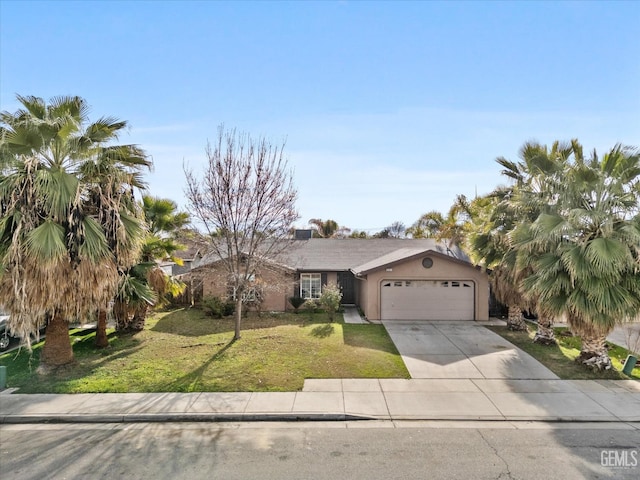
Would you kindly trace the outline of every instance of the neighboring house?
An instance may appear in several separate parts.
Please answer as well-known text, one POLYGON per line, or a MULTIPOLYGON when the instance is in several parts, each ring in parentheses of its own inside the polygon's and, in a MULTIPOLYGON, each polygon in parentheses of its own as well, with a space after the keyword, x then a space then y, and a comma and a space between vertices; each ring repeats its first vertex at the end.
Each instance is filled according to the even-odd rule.
MULTIPOLYGON (((256 273, 256 287, 263 291, 263 310, 283 311, 291 308, 287 298, 295 295, 309 300, 319 298, 325 285, 338 285, 343 293, 342 303, 359 305, 369 320, 488 320, 489 300, 489 283, 486 273, 471 264, 467 256, 458 248, 448 249, 444 243, 429 239, 315 239, 295 240, 290 249, 262 271, 256 273)), ((202 295, 228 296, 233 293, 227 289, 226 275, 215 256, 208 254, 193 263, 191 271, 181 277, 200 290, 202 295)))
POLYGON ((174 262, 165 262, 166 265, 170 265, 170 271, 166 273, 174 276, 183 274, 189 272, 192 268, 193 263, 201 259, 203 251, 206 251, 207 247, 207 243, 205 240, 198 238, 193 238, 183 235, 179 235, 176 239, 177 242, 185 246, 184 250, 175 251, 174 256, 181 259, 184 265, 179 265, 174 262))

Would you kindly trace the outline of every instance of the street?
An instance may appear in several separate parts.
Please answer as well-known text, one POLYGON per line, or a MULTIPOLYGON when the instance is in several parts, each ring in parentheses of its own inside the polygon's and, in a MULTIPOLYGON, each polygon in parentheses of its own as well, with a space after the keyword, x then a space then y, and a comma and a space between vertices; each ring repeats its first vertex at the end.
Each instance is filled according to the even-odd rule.
POLYGON ((478 422, 364 422, 304 423, 299 422, 267 423, 36 424, 0 425, 0 479, 155 479, 321 479, 325 478, 372 479, 543 479, 640 478, 640 425, 612 424, 478 422))

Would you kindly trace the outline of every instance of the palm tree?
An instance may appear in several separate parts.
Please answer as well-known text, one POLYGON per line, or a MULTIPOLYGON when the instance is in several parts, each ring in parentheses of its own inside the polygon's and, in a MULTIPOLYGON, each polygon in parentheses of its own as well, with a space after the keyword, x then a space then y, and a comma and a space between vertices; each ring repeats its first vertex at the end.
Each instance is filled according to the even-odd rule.
POLYGON ((17 96, 23 108, 14 113, 4 112, 0 115, 0 255, 2 261, 0 273, 0 300, 11 312, 10 328, 29 346, 30 334, 37 334, 40 325, 47 324, 46 340, 40 359, 42 367, 62 365, 74 360, 68 332, 68 323, 106 309, 116 290, 120 262, 125 263, 131 243, 119 241, 139 231, 140 221, 122 206, 136 183, 123 180, 126 173, 137 180, 141 168, 150 165, 143 151, 132 145, 115 146, 110 144, 126 126, 126 122, 104 117, 90 124, 88 120, 88 105, 81 97, 55 97, 48 104, 40 98, 17 96), (114 183, 104 177, 102 167, 122 173, 121 181, 114 183))
POLYGON ((155 235, 162 234, 173 234, 183 229, 190 224, 190 215, 186 212, 177 212, 178 206, 173 200, 145 195, 142 200, 142 206, 145 219, 149 227, 149 232, 155 235))
POLYGON ((512 185, 498 188, 488 196, 489 203, 484 206, 483 214, 477 215, 469 236, 469 246, 477 260, 489 269, 493 292, 497 299, 508 307, 508 316, 507 325, 510 329, 523 331, 527 329, 522 313, 523 310, 535 310, 538 315, 538 328, 534 341, 546 345, 556 344, 553 329, 553 320, 545 308, 537 304, 535 295, 522 288, 522 282, 530 272, 530 268, 521 268, 517 261, 517 249, 513 241, 513 232, 520 223, 534 220, 545 209, 549 191, 561 183, 567 160, 577 145, 577 141, 567 146, 555 141, 551 149, 534 142, 526 142, 520 150, 520 161, 514 162, 501 157, 495 159, 503 168, 501 173, 512 181, 512 185))
POLYGON ((177 211, 177 204, 171 200, 148 196, 143 196, 141 207, 145 221, 149 230, 143 240, 140 253, 137 259, 137 264, 132 267, 123 278, 115 302, 116 329, 120 331, 138 332, 144 328, 149 306, 162 302, 167 296, 176 296, 183 292, 186 286, 181 282, 164 273, 157 263, 158 261, 169 260, 181 265, 183 260, 173 255, 184 247, 175 238, 190 222, 189 213, 177 211))
POLYGON ((556 183, 545 195, 549 209, 541 213, 533 223, 522 225, 517 234, 519 261, 532 272, 523 282, 523 286, 536 296, 538 304, 552 314, 565 316, 571 329, 582 337, 581 353, 577 360, 582 363, 600 369, 612 368, 606 345, 606 337, 617 322, 634 318, 640 310, 640 157, 636 150, 617 145, 600 160, 594 150, 592 157, 586 161, 582 156, 582 150, 577 141, 574 147, 574 158, 565 171, 565 181, 556 183))
POLYGON ((460 246, 464 242, 465 234, 464 226, 471 218, 473 214, 473 202, 469 202, 467 198, 463 195, 457 195, 445 218, 439 211, 431 211, 424 214, 411 226, 405 230, 405 235, 415 238, 432 238, 446 243, 447 248, 451 249, 456 246, 460 246))
POLYGON ((415 239, 422 238, 434 238, 442 229, 442 227, 445 222, 443 215, 437 211, 431 211, 424 214, 405 231, 406 235, 410 236, 415 239))
POLYGON ((336 221, 329 219, 324 221, 318 218, 314 218, 309 220, 308 224, 312 227, 314 236, 317 238, 335 238, 337 237, 342 238, 347 236, 351 231, 349 228, 340 226, 336 221))
POLYGON ((466 227, 466 244, 474 261, 488 270, 491 285, 493 294, 498 301, 508 307, 507 325, 509 329, 517 331, 525 331, 527 327, 523 317, 522 311, 527 308, 525 297, 518 286, 521 280, 519 273, 515 268, 516 260, 515 251, 512 246, 509 234, 514 227, 517 217, 507 198, 512 193, 510 188, 499 188, 490 194, 476 201, 476 213, 466 227))

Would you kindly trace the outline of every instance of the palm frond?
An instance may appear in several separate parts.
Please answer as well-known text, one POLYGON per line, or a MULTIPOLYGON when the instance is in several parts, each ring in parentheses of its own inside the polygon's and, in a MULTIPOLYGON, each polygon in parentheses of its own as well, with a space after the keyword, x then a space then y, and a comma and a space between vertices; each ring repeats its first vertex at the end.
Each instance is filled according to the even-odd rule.
POLYGON ((26 240, 26 246, 30 254, 44 263, 48 263, 58 261, 65 257, 66 253, 65 232, 62 226, 50 220, 46 220, 40 225, 27 233, 26 240))

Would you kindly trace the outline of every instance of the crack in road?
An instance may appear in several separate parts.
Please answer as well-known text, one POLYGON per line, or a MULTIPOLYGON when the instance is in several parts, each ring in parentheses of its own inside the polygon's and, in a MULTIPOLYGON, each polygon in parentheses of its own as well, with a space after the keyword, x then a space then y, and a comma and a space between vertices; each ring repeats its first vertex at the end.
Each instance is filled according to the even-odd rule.
POLYGON ((499 480, 505 478, 512 480, 516 480, 512 475, 508 462, 501 456, 497 448, 490 443, 487 438, 483 435, 482 431, 478 429, 477 431, 488 447, 492 449, 494 453, 502 462, 506 468, 506 472, 501 472, 499 476, 495 480, 499 480), (502 476, 506 473, 506 477, 502 476))

